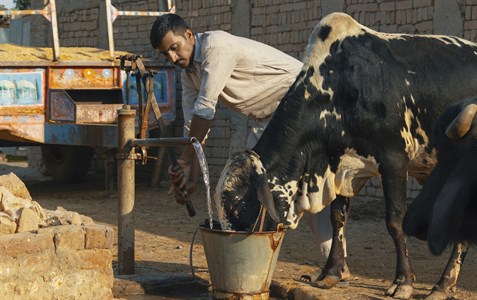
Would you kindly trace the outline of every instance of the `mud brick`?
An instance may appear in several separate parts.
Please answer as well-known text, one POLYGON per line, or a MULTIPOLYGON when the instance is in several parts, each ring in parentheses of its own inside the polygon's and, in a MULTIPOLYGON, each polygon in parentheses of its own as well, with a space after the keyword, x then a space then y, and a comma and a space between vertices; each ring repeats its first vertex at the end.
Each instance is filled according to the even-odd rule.
POLYGON ((424 7, 431 6, 431 0, 414 0, 413 4, 414 8, 424 7))
POLYGON ((93 225, 88 225, 83 227, 86 233, 85 238, 85 249, 111 249, 113 245, 114 232, 112 228, 102 225, 91 224, 93 225))
POLYGON ((412 9, 413 5, 413 1, 407 0, 406 1, 402 1, 396 2, 396 9, 399 10, 407 10, 412 9))

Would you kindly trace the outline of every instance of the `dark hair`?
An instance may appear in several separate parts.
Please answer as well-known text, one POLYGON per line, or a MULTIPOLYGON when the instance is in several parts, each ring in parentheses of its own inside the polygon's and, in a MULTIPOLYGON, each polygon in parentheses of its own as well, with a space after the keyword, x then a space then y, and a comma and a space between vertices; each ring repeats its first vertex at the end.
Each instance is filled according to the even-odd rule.
POLYGON ((159 45, 164 36, 171 30, 174 34, 179 34, 183 35, 187 29, 191 29, 187 23, 179 16, 175 14, 165 14, 158 17, 155 21, 152 27, 150 34, 150 43, 155 50, 159 45))

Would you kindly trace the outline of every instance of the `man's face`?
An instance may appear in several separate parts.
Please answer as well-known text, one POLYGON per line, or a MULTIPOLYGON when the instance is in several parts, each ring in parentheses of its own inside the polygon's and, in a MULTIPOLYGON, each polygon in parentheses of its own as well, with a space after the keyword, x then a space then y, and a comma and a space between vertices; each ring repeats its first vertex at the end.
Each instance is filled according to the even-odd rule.
POLYGON ((167 60, 182 68, 185 68, 189 66, 193 59, 194 48, 195 40, 193 34, 188 28, 183 35, 179 34, 174 34, 171 30, 166 34, 161 41, 157 49, 163 54, 164 54, 167 60))

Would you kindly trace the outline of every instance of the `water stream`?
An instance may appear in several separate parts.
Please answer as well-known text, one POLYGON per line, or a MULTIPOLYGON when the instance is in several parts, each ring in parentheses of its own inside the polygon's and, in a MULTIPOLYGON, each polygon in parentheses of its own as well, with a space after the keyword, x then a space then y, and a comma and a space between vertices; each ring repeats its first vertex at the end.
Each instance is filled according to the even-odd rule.
POLYGON ((200 143, 197 139, 193 138, 193 146, 197 156, 201 169, 203 176, 203 178, 206 189, 207 204, 209 220, 210 227, 212 230, 213 226, 213 218, 212 203, 210 193, 210 182, 208 166, 204 152, 200 143))

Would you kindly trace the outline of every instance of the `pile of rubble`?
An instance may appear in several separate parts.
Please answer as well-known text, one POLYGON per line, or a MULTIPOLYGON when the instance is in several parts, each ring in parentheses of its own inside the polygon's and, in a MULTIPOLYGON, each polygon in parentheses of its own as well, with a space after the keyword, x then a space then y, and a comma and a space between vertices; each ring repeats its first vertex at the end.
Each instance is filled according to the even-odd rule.
POLYGON ((31 196, 24 183, 14 174, 10 174, 0 176, 0 234, 8 234, 32 231, 50 226, 65 225, 77 225, 94 224, 93 220, 89 217, 81 215, 76 212, 71 212, 59 207, 55 211, 44 209, 35 201, 33 201, 31 196))

